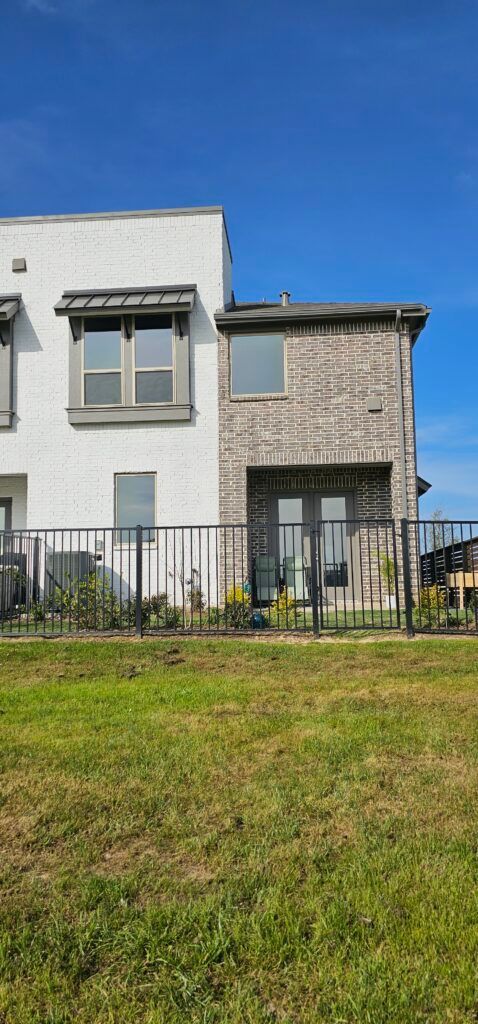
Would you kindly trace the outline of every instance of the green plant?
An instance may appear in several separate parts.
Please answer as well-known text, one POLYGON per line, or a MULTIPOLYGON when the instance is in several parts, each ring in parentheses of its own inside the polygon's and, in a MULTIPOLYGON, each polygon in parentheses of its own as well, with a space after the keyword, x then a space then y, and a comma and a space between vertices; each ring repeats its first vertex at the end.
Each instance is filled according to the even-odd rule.
POLYGON ((53 600, 54 609, 61 613, 63 620, 68 620, 75 629, 105 630, 118 629, 133 625, 135 618, 135 602, 134 595, 130 595, 120 602, 111 585, 109 576, 92 571, 85 577, 69 581, 67 590, 56 588, 53 600))
POLYGON ((229 588, 226 595, 224 614, 224 621, 227 626, 239 629, 249 628, 251 624, 251 618, 252 610, 250 600, 250 594, 246 593, 242 585, 236 585, 229 588))
POLYGON ((223 615, 221 609, 215 606, 210 606, 205 614, 203 622, 206 622, 212 626, 218 626, 223 620, 223 615))
POLYGON ((205 608, 206 601, 200 587, 191 582, 191 583, 187 592, 187 602, 192 612, 198 612, 205 608))
POLYGON ((392 557, 384 552, 378 554, 379 564, 379 570, 382 581, 389 592, 393 592, 395 585, 395 563, 392 557))
POLYGON ((444 624, 446 619, 445 600, 445 594, 435 583, 434 585, 422 587, 420 591, 418 606, 414 610, 414 618, 417 625, 424 627, 434 628, 444 624))
POLYGON ((277 599, 271 604, 270 615, 271 622, 277 621, 286 625, 294 623, 296 605, 296 601, 289 592, 287 587, 284 588, 277 599))
POLYGON ((182 619, 181 611, 178 607, 171 605, 166 593, 161 593, 142 599, 142 624, 146 627, 159 627, 173 629, 178 627, 182 619))

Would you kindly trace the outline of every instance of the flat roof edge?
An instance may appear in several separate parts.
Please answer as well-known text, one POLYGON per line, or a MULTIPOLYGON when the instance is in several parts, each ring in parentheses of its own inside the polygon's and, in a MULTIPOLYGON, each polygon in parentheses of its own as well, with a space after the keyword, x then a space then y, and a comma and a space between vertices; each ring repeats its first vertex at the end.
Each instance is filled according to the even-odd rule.
POLYGON ((221 214, 225 224, 225 217, 223 205, 207 206, 176 208, 165 208, 138 210, 112 211, 66 214, 38 215, 15 217, 0 218, 0 225, 56 222, 100 220, 159 217, 188 216, 214 214, 221 214))

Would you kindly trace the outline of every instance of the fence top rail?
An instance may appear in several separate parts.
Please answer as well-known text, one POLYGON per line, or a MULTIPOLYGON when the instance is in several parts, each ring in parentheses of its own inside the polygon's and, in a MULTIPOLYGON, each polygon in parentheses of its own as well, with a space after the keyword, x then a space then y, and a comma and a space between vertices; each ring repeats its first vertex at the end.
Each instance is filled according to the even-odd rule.
POLYGON ((415 520, 412 519, 408 520, 404 520, 411 526, 431 526, 441 530, 451 526, 463 526, 478 527, 478 520, 423 520, 425 519, 415 520))
MULTIPOLYGON (((270 521, 264 523, 258 522, 237 522, 214 524, 154 525, 138 524, 144 532, 155 531, 160 532, 175 531, 222 530, 242 529, 251 530, 265 530, 292 527, 312 527, 326 525, 354 524, 359 525, 382 525, 391 526, 395 521, 391 518, 381 518, 364 517, 360 518, 308 520, 280 522, 270 521)), ((0 536, 29 537, 35 538, 45 534, 66 534, 93 533, 102 534, 129 533, 133 539, 136 533, 137 526, 86 526, 9 529, 0 531, 0 536)))

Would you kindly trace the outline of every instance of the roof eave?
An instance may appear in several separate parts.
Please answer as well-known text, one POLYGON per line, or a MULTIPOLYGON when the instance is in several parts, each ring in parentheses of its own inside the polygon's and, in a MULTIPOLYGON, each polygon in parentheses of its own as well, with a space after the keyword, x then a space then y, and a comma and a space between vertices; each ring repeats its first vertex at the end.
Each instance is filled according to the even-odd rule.
POLYGON ((417 475, 417 487, 418 497, 421 497, 431 489, 432 485, 431 483, 427 481, 419 475, 417 475))
POLYGON ((423 305, 377 305, 366 309, 362 306, 339 306, 335 309, 321 310, 294 310, 292 306, 278 307, 274 309, 262 309, 242 311, 238 309, 220 310, 215 313, 215 321, 218 326, 243 326, 261 324, 265 325, 274 323, 293 324, 299 322, 323 322, 341 320, 349 318, 356 319, 376 318, 385 314, 393 314, 396 310, 401 309, 402 319, 409 319, 414 322, 410 325, 416 337, 424 327, 430 313, 430 308, 423 305))

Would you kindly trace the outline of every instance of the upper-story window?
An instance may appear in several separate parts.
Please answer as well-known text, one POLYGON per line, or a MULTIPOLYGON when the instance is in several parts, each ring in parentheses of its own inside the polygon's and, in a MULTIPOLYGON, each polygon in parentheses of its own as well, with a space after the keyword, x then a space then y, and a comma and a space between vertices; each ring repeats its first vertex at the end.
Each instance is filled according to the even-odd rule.
POLYGON ((70 423, 147 422, 191 419, 189 344, 190 321, 196 293, 196 285, 185 285, 114 290, 65 292, 54 308, 58 316, 68 317, 70 325, 70 360, 68 417, 70 423))
POLYGON ((153 403, 174 402, 174 366, 173 343, 173 325, 171 316, 138 316, 135 318, 134 333, 135 399, 137 403, 153 403))
POLYGON ((230 339, 231 379, 231 397, 282 395, 286 394, 285 351, 285 339, 283 334, 254 334, 232 335, 230 339))
POLYGON ((122 317, 85 318, 83 332, 83 405, 88 406, 122 406, 128 396, 133 404, 155 405, 174 402, 174 319, 172 315, 162 316, 138 316, 130 318, 130 335, 126 329, 122 317), (132 356, 133 360, 132 373, 129 373, 129 345, 133 348, 132 356))
POLYGON ((85 406, 110 406, 121 405, 124 388, 123 375, 123 343, 121 318, 92 318, 84 321, 83 356, 83 401, 85 406))

